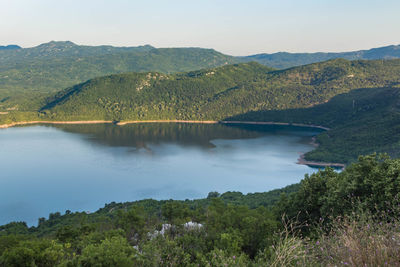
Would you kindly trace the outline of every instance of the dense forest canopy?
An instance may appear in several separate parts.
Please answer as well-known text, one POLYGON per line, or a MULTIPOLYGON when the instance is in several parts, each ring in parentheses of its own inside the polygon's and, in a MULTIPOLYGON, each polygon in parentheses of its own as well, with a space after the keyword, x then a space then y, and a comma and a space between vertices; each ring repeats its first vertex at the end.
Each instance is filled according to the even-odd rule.
POLYGON ((153 72, 143 73, 130 73, 97 78, 64 90, 47 100, 47 104, 41 107, 40 111, 50 118, 86 119, 109 119, 113 120, 164 119, 222 120, 230 116, 242 114, 250 111, 273 110, 285 110, 295 108, 305 108, 325 103, 336 95, 349 92, 354 89, 376 87, 395 87, 400 85, 400 60, 378 61, 348 61, 339 59, 280 71, 274 71, 267 67, 254 63, 235 64, 217 68, 167 75, 153 72))

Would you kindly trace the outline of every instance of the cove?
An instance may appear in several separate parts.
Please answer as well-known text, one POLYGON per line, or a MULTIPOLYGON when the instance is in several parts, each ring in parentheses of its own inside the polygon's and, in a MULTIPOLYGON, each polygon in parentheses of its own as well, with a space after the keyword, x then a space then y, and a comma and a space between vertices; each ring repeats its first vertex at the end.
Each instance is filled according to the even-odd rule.
POLYGON ((13 221, 25 221, 30 225, 36 225, 38 217, 47 217, 50 212, 70 210, 92 212, 112 201, 119 202, 131 201, 148 198, 159 199, 190 199, 207 197, 208 192, 239 191, 243 193, 268 191, 298 182, 307 174, 316 171, 308 166, 296 164, 299 155, 313 149, 310 143, 311 138, 323 130, 313 128, 277 125, 236 125, 169 123, 148 123, 119 126, 111 124, 73 125, 41 125, 0 129, 0 225, 13 221))

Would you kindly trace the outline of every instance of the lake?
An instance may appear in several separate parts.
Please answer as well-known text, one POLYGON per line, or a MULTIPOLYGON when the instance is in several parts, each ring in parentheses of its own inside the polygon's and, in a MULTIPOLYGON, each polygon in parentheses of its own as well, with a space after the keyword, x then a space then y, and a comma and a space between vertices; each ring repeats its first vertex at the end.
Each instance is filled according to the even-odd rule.
POLYGON ((35 126, 0 129, 0 225, 13 221, 25 221, 30 225, 36 225, 39 217, 48 217, 50 212, 70 210, 75 211, 94 211, 112 201, 119 202, 132 201, 146 198, 163 199, 184 199, 205 198, 210 191, 261 192, 283 187, 300 181, 306 173, 311 173, 316 170, 307 166, 296 164, 299 154, 314 149, 310 144, 311 137, 317 134, 322 130, 304 127, 257 125, 188 124, 183 123, 151 123, 120 126, 110 124, 35 126))

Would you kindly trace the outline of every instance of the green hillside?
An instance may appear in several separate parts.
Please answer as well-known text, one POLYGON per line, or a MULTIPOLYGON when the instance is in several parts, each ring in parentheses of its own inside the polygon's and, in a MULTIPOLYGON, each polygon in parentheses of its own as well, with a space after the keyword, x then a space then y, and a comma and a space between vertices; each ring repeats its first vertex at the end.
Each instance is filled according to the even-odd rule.
POLYGON ((349 61, 339 59, 280 71, 271 71, 271 69, 256 63, 247 63, 191 72, 168 75, 153 72, 149 73, 130 73, 115 75, 93 79, 65 90, 48 99, 48 103, 40 111, 45 118, 58 119, 78 120, 87 119, 101 119, 118 121, 125 120, 171 119, 192 120, 222 120, 232 116, 246 113, 251 111, 274 110, 284 110, 294 108, 304 108, 324 103, 336 95, 348 92, 353 89, 371 87, 386 87, 400 84, 400 60, 380 61, 349 61))
POLYGON ((255 80, 264 78, 271 69, 256 63, 232 65, 224 67, 171 75, 167 75, 153 72, 149 73, 130 73, 96 78, 70 88, 59 93, 53 98, 49 102, 41 111, 47 117, 53 119, 98 119, 119 120, 156 119, 220 119, 235 112, 241 113, 249 109, 240 95, 234 103, 235 91, 244 92, 248 90, 247 86, 255 80), (225 103, 230 102, 228 106, 221 106, 221 100, 225 103))

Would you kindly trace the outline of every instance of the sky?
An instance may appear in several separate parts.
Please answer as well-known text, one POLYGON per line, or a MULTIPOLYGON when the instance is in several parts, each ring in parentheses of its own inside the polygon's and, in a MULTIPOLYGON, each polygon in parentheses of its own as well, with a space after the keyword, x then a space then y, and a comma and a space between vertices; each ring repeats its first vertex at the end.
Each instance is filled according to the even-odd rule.
POLYGON ((221 52, 235 56, 284 51, 291 52, 333 52, 359 50, 400 43, 400 0, 219 0, 148 0, 144 1, 128 0, 0 0, 0 45, 17 44, 23 47, 32 47, 52 40, 61 41, 68 40, 81 45, 96 45, 135 46, 149 44, 158 47, 194 47, 213 48, 221 52))

